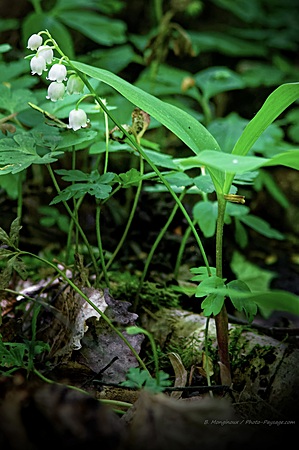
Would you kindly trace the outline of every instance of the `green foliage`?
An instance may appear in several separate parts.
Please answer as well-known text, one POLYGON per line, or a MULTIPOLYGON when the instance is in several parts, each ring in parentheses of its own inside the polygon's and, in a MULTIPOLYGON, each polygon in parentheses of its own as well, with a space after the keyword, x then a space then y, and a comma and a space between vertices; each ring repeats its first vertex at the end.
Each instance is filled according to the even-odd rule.
POLYGON ((126 375, 127 380, 121 383, 121 386, 139 389, 143 389, 148 390, 154 393, 158 393, 164 391, 166 387, 170 386, 172 384, 169 380, 169 375, 163 371, 159 371, 159 381, 155 378, 151 377, 151 375, 147 371, 137 368, 131 367, 126 375))
MULTIPOLYGON (((243 204, 243 197, 265 188, 284 209, 291 203, 274 182, 268 169, 279 165, 299 170, 298 108, 289 108, 299 99, 299 81, 292 62, 299 49, 296 16, 298 8, 287 1, 288 6, 268 0, 251 2, 218 0, 210 2, 192 2, 182 11, 179 3, 172 5, 173 11, 154 11, 142 25, 136 23, 132 32, 123 0, 58 0, 48 3, 35 0, 27 16, 22 21, 0 21, 0 30, 21 28, 24 48, 30 35, 45 30, 43 36, 54 47, 55 59, 48 67, 59 62, 65 65, 69 75, 75 72, 85 84, 83 94, 68 95, 56 102, 46 101, 45 85, 50 85, 44 73, 39 78, 30 76, 28 60, 13 61, 9 44, 0 47, 0 184, 5 193, 18 202, 17 218, 8 233, 0 228, 0 238, 4 244, 0 256, 8 262, 1 275, 1 287, 5 288, 15 270, 24 279, 27 275, 18 251, 22 214, 22 183, 27 185, 36 167, 47 169, 56 191, 48 205, 41 205, 41 224, 46 227, 55 226, 67 233, 66 264, 81 242, 89 253, 97 286, 102 276, 108 286, 112 276, 108 271, 124 244, 138 206, 142 209, 141 195, 169 193, 186 220, 187 226, 174 271, 177 275, 185 245, 192 231, 205 266, 192 269, 195 296, 200 299, 204 315, 217 317, 227 299, 251 321, 259 308, 265 315, 276 308, 299 314, 298 296, 270 289, 271 274, 259 270, 235 254, 230 262, 237 279, 228 281, 222 277, 222 232, 226 224, 234 224, 235 242, 243 249, 247 248, 249 228, 270 239, 281 240, 287 237, 262 218, 252 214, 249 206, 243 204), (106 202, 114 220, 118 215, 128 220, 114 253, 106 252, 101 226, 101 213, 106 202), (81 207, 87 193, 87 201, 94 201, 97 255, 82 227, 81 207), (65 123, 71 111, 82 109, 90 120, 83 129, 75 131, 65 123), (210 267, 201 238, 216 238, 216 267, 210 267), (212 27, 198 28, 198 18, 209 7, 216 16, 212 27), (69 218, 52 206, 61 202, 66 209, 69 218), (147 140, 142 136, 148 127, 147 140), (218 16, 222 26, 216 26, 218 16), (175 59, 169 58, 173 51, 175 59)), ((127 385, 163 390, 168 381, 158 369, 157 350, 149 334, 156 366, 156 379, 151 378, 145 370, 134 369, 129 373, 127 385)), ((28 353, 26 343, 6 348, 6 364, 20 365, 28 353)), ((143 287, 149 291, 145 295, 140 285, 129 288, 145 299, 157 288, 142 279, 143 287)), ((178 301, 165 288, 158 303, 178 301)), ((166 233, 166 227, 160 231, 159 239, 166 233)), ((130 331, 147 333, 142 328, 130 331)), ((152 256, 149 252, 145 267, 152 256)))
POLYGON ((33 362, 35 357, 46 351, 50 351, 49 345, 41 341, 32 342, 30 341, 26 341, 23 343, 9 343, 3 342, 1 334, 0 337, 0 373, 3 375, 8 375, 20 369, 24 369, 30 372, 33 368, 33 362))
POLYGON ((19 369, 25 369, 28 373, 34 370, 35 357, 41 353, 50 351, 50 345, 44 342, 36 340, 36 332, 37 318, 41 307, 39 306, 33 308, 31 328, 32 330, 32 340, 24 339, 24 343, 14 342, 3 342, 2 336, 0 333, 0 373, 7 375, 11 374, 19 369))
POLYGON ((114 173, 107 172, 106 174, 100 175, 98 171, 92 171, 89 175, 79 170, 69 170, 61 169, 56 171, 57 175, 62 175, 62 179, 66 181, 75 182, 63 190, 50 202, 50 205, 56 204, 62 201, 66 201, 74 197, 75 199, 80 198, 86 194, 94 196, 98 199, 106 199, 109 195, 112 189, 110 184, 114 179, 114 173))

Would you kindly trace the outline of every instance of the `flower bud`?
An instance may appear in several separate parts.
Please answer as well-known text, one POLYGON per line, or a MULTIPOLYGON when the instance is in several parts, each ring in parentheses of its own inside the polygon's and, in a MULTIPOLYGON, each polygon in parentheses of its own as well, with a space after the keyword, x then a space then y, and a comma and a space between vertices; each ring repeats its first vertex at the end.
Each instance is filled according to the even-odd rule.
POLYGON ((49 73, 47 79, 53 81, 61 82, 66 80, 67 69, 66 68, 63 64, 54 64, 49 71, 49 73))
POLYGON ((40 46, 38 49, 38 56, 39 56, 43 57, 46 63, 49 64, 52 62, 53 58, 53 51, 51 47, 47 45, 43 45, 45 46, 40 46))
POLYGON ((42 44, 43 40, 41 36, 37 34, 32 34, 28 40, 27 47, 27 48, 33 51, 33 50, 37 50, 42 44))
POLYGON ((36 74, 41 75, 44 70, 45 72, 46 68, 46 63, 45 59, 41 56, 35 56, 31 59, 30 64, 31 70, 32 75, 36 74))
POLYGON ((84 87, 84 83, 81 79, 81 78, 74 74, 70 76, 67 83, 67 92, 70 94, 81 94, 83 91, 84 87))
POLYGON ((69 123, 68 128, 72 129, 75 131, 79 130, 81 127, 83 128, 87 127, 89 121, 87 118, 85 111, 81 109, 75 109, 70 112, 69 117, 69 123))
POLYGON ((49 85, 48 90, 48 94, 45 98, 49 99, 54 102, 63 98, 65 91, 65 86, 63 83, 59 82, 53 82, 49 85))

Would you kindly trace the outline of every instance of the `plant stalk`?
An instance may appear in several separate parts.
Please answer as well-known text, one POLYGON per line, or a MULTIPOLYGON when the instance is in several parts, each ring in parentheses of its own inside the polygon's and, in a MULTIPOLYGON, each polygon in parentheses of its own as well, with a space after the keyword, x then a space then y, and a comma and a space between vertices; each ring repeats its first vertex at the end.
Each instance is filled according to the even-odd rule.
MULTIPOLYGON (((221 383, 224 385, 231 385, 231 377, 228 344, 228 318, 225 303, 220 312, 215 316, 215 320, 217 336, 219 360, 221 383)), ((223 232, 226 201, 222 195, 218 195, 218 213, 216 233, 216 276, 222 279, 223 249, 223 232)))

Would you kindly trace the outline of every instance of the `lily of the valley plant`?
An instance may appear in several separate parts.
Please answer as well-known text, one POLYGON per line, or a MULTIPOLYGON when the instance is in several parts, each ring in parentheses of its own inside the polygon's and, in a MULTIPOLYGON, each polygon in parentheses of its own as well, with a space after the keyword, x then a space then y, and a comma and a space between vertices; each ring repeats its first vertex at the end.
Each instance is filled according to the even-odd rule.
MULTIPOLYGON (((132 148, 140 157, 141 161, 145 160, 172 196, 183 214, 195 238, 203 258, 205 267, 194 270, 194 280, 199 281, 196 297, 205 297, 202 305, 205 317, 213 316, 216 323, 220 365, 221 382, 230 385, 231 379, 228 346, 228 321, 225 302, 229 298, 235 308, 244 312, 251 321, 258 308, 266 304, 274 309, 287 310, 294 313, 299 310, 299 301, 297 297, 288 293, 276 292, 251 292, 244 282, 233 280, 227 283, 222 274, 223 231, 227 202, 243 203, 244 199, 236 194, 237 190, 233 185, 234 175, 256 170, 264 166, 284 165, 299 170, 299 149, 278 154, 271 158, 264 158, 247 155, 256 141, 263 132, 285 109, 299 98, 299 83, 290 83, 281 86, 270 95, 262 107, 245 129, 230 153, 222 151, 217 141, 201 123, 188 113, 149 94, 107 71, 74 61, 70 61, 47 31, 42 31, 31 36, 28 41, 28 48, 36 53, 29 57, 32 74, 42 75, 47 70, 49 83, 47 98, 55 102, 72 93, 82 93, 85 86, 96 102, 124 135, 132 148), (195 156, 172 160, 179 174, 190 169, 200 170, 203 166, 208 171, 214 186, 217 197, 218 211, 216 238, 215 268, 210 267, 200 238, 193 221, 167 179, 159 170, 156 165, 140 144, 139 133, 129 133, 125 127, 118 123, 93 88, 89 78, 105 83, 120 93, 130 102, 156 119, 176 135, 193 152, 195 156), (58 53, 60 59, 54 58, 54 52, 58 53), (47 37, 45 43, 41 36, 47 37)), ((70 112, 68 128, 77 131, 88 126, 89 121, 84 110, 79 108, 83 95, 70 112)))

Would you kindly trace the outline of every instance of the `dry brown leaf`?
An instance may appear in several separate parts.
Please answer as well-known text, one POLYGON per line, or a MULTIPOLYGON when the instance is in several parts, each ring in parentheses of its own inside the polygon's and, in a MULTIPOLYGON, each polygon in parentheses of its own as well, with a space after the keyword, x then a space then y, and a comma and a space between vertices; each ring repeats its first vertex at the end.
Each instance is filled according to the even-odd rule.
MULTIPOLYGON (((187 382, 187 372, 184 366, 180 357, 177 353, 172 352, 168 354, 169 358, 175 373, 175 378, 174 387, 185 387, 187 382)), ((182 391, 174 391, 171 393, 171 397, 178 399, 182 396, 182 391)))

